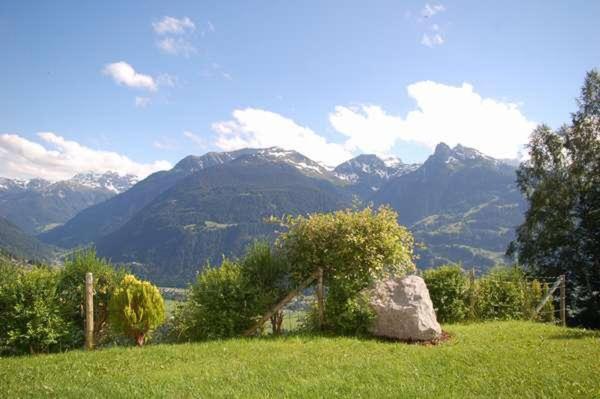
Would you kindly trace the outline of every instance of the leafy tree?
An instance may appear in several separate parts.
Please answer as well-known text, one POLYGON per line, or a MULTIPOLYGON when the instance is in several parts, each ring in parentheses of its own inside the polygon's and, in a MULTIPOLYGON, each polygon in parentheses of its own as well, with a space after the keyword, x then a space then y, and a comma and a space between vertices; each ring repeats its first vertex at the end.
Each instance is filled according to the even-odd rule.
POLYGON ((302 281, 320 268, 324 271, 324 282, 328 289, 325 311, 325 327, 338 332, 365 331, 365 324, 371 319, 368 308, 360 305, 363 301, 358 301, 357 295, 375 280, 387 275, 400 274, 414 269, 413 256, 413 237, 407 229, 397 224, 397 215, 390 207, 381 207, 375 211, 369 207, 359 211, 350 209, 330 213, 284 218, 282 222, 289 229, 280 235, 276 244, 289 264, 296 281, 302 281))
POLYGON ((109 314, 111 326, 114 330, 119 332, 128 337, 133 338, 138 346, 142 346, 148 334, 163 323, 165 316, 165 307, 163 299, 157 287, 146 281, 141 281, 137 279, 132 275, 126 275, 116 289, 109 303, 109 314))
POLYGON ((57 291, 61 298, 65 315, 68 320, 72 321, 73 328, 71 332, 71 345, 75 347, 83 346, 84 338, 85 314, 85 276, 87 272, 92 272, 94 280, 94 342, 99 343, 106 339, 109 333, 108 322, 108 305, 112 294, 118 284, 123 279, 124 271, 118 271, 106 260, 98 257, 94 249, 83 249, 74 252, 66 260, 57 285, 57 291))
POLYGON ((58 278, 58 271, 45 267, 39 266, 29 270, 18 268, 12 265, 0 265, 0 353, 36 353, 54 351, 62 348, 72 326, 62 316, 59 297, 56 291, 56 285, 58 278))
POLYGON ((600 73, 596 70, 588 72, 578 102, 578 110, 572 116, 571 124, 554 131, 544 125, 538 126, 531 135, 529 146, 530 159, 522 164, 517 173, 517 184, 530 204, 524 222, 517 230, 517 239, 509 246, 508 253, 517 255, 519 261, 535 274, 547 277, 557 277, 561 274, 567 274, 570 316, 573 322, 596 328, 600 327, 600 73))
POLYGON ((443 322, 459 322, 465 320, 469 314, 469 309, 468 305, 470 292, 469 281, 467 277, 459 265, 445 265, 434 269, 429 269, 425 271, 423 276, 425 281, 435 308, 438 321, 443 322))

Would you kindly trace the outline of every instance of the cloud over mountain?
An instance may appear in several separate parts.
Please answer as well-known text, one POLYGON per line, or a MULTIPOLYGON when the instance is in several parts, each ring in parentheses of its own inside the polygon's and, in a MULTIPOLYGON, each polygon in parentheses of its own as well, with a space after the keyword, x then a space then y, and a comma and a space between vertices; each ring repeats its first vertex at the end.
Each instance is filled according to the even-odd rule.
POLYGON ((100 172, 113 171, 123 174, 131 174, 144 177, 156 171, 170 168, 171 164, 166 161, 156 161, 152 163, 138 163, 123 155, 110 151, 96 150, 64 138, 52 132, 42 132, 37 135, 45 144, 37 143, 15 134, 0 134, 0 176, 15 178, 43 178, 49 180, 61 180, 70 178, 77 173, 86 172, 100 172))

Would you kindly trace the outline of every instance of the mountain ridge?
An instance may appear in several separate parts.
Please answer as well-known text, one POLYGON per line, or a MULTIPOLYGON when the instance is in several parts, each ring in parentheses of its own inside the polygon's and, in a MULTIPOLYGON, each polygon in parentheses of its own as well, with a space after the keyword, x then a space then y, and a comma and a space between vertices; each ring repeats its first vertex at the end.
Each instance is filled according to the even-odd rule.
POLYGON ((50 229, 67 221, 84 209, 106 200, 111 197, 127 190, 137 182, 137 178, 131 174, 122 176, 114 172, 105 173, 80 173, 69 179, 54 182, 39 178, 27 180, 0 178, 0 216, 4 217, 29 234, 34 234, 50 229))
POLYGON ((398 159, 385 159, 369 154, 362 154, 331 170, 297 152, 276 147, 207 153, 203 155, 185 157, 170 170, 158 172, 139 182, 130 189, 104 202, 85 209, 64 225, 39 236, 43 241, 67 248, 94 243, 100 254, 131 265, 144 276, 160 282, 179 285, 193 277, 193 272, 206 261, 217 262, 221 255, 236 256, 250 240, 259 237, 273 238, 273 228, 261 222, 262 211, 275 215, 294 214, 339 209, 351 205, 353 195, 365 204, 390 205, 399 213, 399 222, 411 229, 417 241, 425 244, 419 251, 418 266, 425 267, 451 262, 484 267, 503 261, 502 254, 522 216, 522 200, 515 185, 515 167, 460 144, 452 148, 441 142, 423 164, 406 164, 398 159), (266 182, 263 175, 272 177, 266 182))

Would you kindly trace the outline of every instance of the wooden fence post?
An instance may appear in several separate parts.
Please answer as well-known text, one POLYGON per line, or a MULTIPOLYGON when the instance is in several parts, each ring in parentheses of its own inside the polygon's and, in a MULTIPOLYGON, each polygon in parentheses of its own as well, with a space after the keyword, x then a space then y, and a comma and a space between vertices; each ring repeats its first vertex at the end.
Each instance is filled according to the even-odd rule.
POLYGON ((566 327, 566 281, 565 276, 564 274, 560 276, 560 312, 561 322, 563 327, 566 327))
POLYGON ((324 321, 324 297, 323 274, 323 269, 319 267, 318 271, 317 284, 317 289, 316 293, 317 297, 318 312, 319 322, 319 327, 320 331, 323 327, 324 321))
POLYGON ((469 317, 474 320, 475 318, 475 270, 476 269, 472 268, 469 275, 470 287, 469 308, 470 313, 469 317))
POLYGON ((85 329, 85 348, 88 350, 92 350, 94 346, 94 326, 93 303, 93 277, 92 273, 88 272, 85 277, 85 310, 86 314, 85 329))

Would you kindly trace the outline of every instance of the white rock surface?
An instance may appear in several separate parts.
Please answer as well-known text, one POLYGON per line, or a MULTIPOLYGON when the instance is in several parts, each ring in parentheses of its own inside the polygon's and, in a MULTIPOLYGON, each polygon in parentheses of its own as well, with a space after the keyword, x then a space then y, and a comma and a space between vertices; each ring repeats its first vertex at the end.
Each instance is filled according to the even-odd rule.
POLYGON ((432 302, 424 280, 420 276, 411 275, 378 282, 372 291, 371 298, 371 305, 377 315, 372 329, 373 334, 377 336, 405 340, 423 341, 434 340, 440 337, 442 333, 441 327, 437 321, 432 302))

